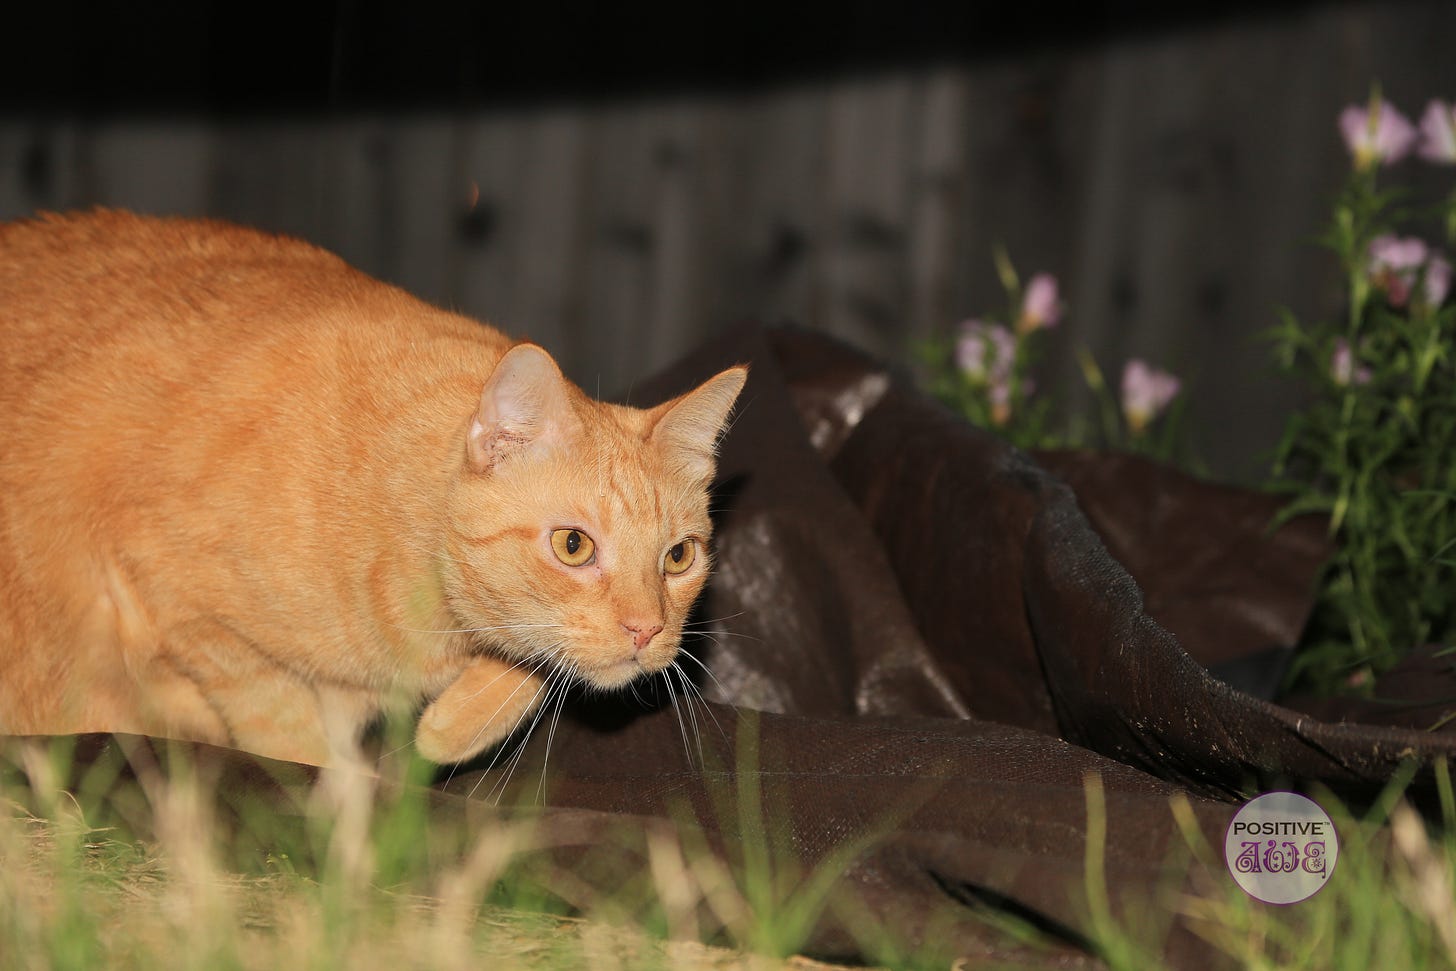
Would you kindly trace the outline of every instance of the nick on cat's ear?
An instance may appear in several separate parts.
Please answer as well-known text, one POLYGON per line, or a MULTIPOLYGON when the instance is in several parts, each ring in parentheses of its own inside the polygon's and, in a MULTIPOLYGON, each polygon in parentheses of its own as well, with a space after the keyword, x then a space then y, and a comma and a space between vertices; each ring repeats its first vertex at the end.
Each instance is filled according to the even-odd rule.
POLYGON ((710 479, 713 473, 718 438, 726 428, 729 415, 747 379, 747 366, 738 366, 719 373, 692 391, 660 407, 664 412, 651 432, 651 440, 677 455, 685 474, 698 479, 710 479))
POLYGON ((561 437, 576 420, 571 406, 565 379, 549 354, 537 345, 525 343, 512 347, 500 360, 483 387, 478 409, 471 422, 467 438, 467 455, 472 468, 479 472, 489 472, 505 456, 535 444, 561 437))

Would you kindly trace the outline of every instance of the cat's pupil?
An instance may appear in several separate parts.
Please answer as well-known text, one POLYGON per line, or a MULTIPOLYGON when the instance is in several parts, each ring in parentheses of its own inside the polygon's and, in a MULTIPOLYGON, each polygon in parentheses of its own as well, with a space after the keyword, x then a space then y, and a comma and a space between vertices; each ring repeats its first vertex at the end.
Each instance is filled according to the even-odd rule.
POLYGON ((568 533, 565 543, 566 549, 569 555, 574 555, 579 551, 581 544, 581 536, 577 531, 573 530, 568 533))
POLYGON ((682 561, 684 554, 684 544, 680 543, 671 548, 669 555, 675 563, 679 563, 682 561))

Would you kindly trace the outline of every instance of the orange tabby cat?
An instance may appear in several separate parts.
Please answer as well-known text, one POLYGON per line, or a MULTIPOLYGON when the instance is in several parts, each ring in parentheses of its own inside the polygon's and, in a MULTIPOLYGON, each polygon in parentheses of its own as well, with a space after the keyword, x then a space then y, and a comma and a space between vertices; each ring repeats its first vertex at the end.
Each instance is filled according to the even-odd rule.
POLYGON ((307 244, 224 224, 99 212, 0 225, 0 733, 136 732, 197 739, 307 763, 328 763, 386 706, 429 699, 416 730, 418 750, 437 762, 463 761, 505 737, 540 707, 547 679, 569 675, 596 687, 613 688, 672 664, 685 616, 709 569, 707 496, 717 440, 747 373, 728 369, 685 396, 646 411, 593 401, 566 380, 543 349, 422 303, 307 244))

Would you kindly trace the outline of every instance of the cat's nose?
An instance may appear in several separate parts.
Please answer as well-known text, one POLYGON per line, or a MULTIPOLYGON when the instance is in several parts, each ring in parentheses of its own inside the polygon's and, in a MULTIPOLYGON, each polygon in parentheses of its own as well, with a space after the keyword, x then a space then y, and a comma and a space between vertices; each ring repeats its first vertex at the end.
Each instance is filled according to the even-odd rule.
POLYGON ((662 631, 663 627, 660 623, 652 624, 634 621, 630 622, 624 621, 620 624, 628 633, 632 640, 635 650, 640 651, 651 641, 654 636, 662 631))

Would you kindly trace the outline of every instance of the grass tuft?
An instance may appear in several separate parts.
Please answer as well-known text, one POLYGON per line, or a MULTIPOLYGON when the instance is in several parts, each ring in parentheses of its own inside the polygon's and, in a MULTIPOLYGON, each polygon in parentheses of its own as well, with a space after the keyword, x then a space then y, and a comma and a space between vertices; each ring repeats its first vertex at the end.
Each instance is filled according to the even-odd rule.
MULTIPOLYGON (((735 756, 741 787, 710 810, 745 836, 743 859, 724 859, 690 825, 656 827, 595 848, 569 866, 553 862, 541 823, 529 815, 496 815, 450 832, 431 822, 429 789, 401 784, 424 770, 405 764, 394 779, 347 771, 327 775, 298 814, 276 799, 221 800, 218 780, 173 752, 165 775, 139 771, 118 755, 76 766, 69 739, 0 747, 0 969, 251 969, 401 971, 412 969, 765 969, 829 967, 794 956, 826 915, 853 929, 864 953, 893 968, 944 968, 958 960, 935 942, 913 948, 832 886, 873 841, 849 844, 815 866, 800 865, 782 851, 794 841, 780 829, 776 793, 758 789, 756 734, 748 717, 735 756)), ((1182 835, 1167 885, 1112 893, 1106 878, 1107 801, 1099 778, 1085 780, 1088 826, 1082 894, 1090 947, 1112 970, 1163 965, 1176 920, 1236 966, 1275 969, 1361 969, 1376 965, 1431 971, 1456 968, 1456 802, 1448 767, 1438 766, 1436 806, 1424 817, 1403 799, 1400 779, 1359 819, 1326 794, 1318 799, 1336 821, 1342 848, 1330 885, 1304 903, 1278 908, 1248 898, 1222 872, 1221 848, 1210 845, 1188 800, 1174 798, 1170 815, 1182 835)), ((989 915, 1018 966, 1065 959, 1066 952, 1025 922, 989 915)), ((948 903, 943 926, 967 919, 968 909, 948 903)), ((995 966, 989 955, 975 955, 964 966, 995 966)))

